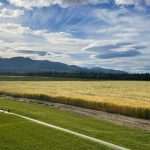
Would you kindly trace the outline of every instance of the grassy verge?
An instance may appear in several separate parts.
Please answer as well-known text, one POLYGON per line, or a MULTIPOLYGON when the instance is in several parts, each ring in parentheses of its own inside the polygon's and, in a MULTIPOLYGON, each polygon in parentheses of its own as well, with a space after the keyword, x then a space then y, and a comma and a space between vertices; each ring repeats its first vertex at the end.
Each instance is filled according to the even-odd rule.
MULTIPOLYGON (((82 116, 76 114, 65 112, 55 109, 50 109, 46 107, 36 104, 29 104, 22 102, 18 102, 4 99, 0 99, 0 109, 9 109, 13 112, 14 112, 27 116, 49 123, 65 128, 78 132, 94 137, 100 139, 122 146, 135 150, 139 149, 142 150, 149 150, 150 148, 150 132, 134 129, 129 128, 116 125, 103 121, 102 121, 88 117, 82 116)), ((40 134, 42 130, 48 130, 44 129, 39 130, 35 128, 34 127, 33 133, 36 132, 41 135, 41 136, 41 140, 45 136, 40 134)), ((22 127, 17 127, 20 128, 19 134, 21 130, 22 132, 24 127, 26 132, 29 126, 29 125, 25 126, 27 125, 22 124, 22 127)), ((59 137, 57 142, 57 143, 61 142, 63 139, 62 135, 60 139, 59 137)), ((4 130, 1 129, 1 133, 5 134, 4 133, 6 129, 4 130)), ((36 139, 36 134, 32 134, 31 139, 33 135, 36 139)), ((2 119, 1 118, 1 122, 4 120, 8 121, 6 120, 8 119, 2 119)), ((9 144, 6 139, 5 144, 9 144)), ((59 132, 55 134, 59 136, 59 132)), ((91 145, 87 140, 87 144, 91 145)), ((63 143, 62 144, 68 141, 62 141, 63 143)), ((29 137, 25 136, 25 139, 29 137)), ((73 138, 71 137, 72 138, 68 140, 70 141, 73 138)), ((12 131, 10 127, 10 129, 11 133, 12 131)), ((81 144, 79 140, 78 142, 81 144)), ((79 143, 74 142, 77 144, 79 143)))
POLYGON ((133 107, 131 106, 117 105, 109 102, 105 102, 89 101, 82 99, 73 98, 69 98, 61 96, 50 96, 43 94, 21 94, 17 93, 5 92, 0 91, 0 95, 4 95, 11 96, 18 98, 22 97, 25 98, 37 99, 38 100, 47 101, 55 103, 59 103, 71 105, 80 107, 92 109, 104 111, 106 112, 119 114, 129 116, 146 119, 150 119, 150 109, 148 108, 133 107))
POLYGON ((66 134, 62 132, 44 127, 40 125, 35 124, 16 117, 4 114, 0 114, 0 141, 0 149, 4 150, 8 149, 15 150, 19 149, 24 150, 34 149, 39 150, 65 150, 69 149, 76 150, 81 150, 85 149, 90 150, 97 150, 101 149, 105 150, 109 150, 111 149, 101 145, 99 145, 91 142, 71 135, 70 134, 66 134))

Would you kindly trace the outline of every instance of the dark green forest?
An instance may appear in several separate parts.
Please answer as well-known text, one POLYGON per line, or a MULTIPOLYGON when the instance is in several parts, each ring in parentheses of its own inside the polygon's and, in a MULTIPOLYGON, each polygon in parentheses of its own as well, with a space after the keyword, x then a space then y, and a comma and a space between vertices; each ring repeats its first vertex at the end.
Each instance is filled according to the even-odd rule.
POLYGON ((89 72, 91 73, 83 72, 74 73, 62 72, 41 72, 37 73, 1 73, 0 76, 21 76, 38 77, 52 77, 63 78, 80 79, 97 80, 131 80, 146 81, 150 81, 150 75, 149 73, 143 74, 139 74, 135 73, 131 74, 125 73, 127 74, 111 74, 99 73, 95 73, 89 72))

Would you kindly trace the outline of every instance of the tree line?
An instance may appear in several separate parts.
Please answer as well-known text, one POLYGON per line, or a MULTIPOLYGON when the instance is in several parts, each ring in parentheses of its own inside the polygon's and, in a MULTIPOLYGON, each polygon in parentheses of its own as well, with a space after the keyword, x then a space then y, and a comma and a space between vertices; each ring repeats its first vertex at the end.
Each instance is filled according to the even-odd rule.
POLYGON ((38 77, 50 77, 67 78, 76 78, 80 79, 97 80, 133 80, 150 81, 150 73, 140 74, 141 73, 136 73, 128 74, 130 73, 122 74, 111 74, 91 72, 77 72, 73 73, 72 71, 72 73, 66 72, 39 72, 35 73, 0 73, 1 76, 28 76, 35 77, 33 76, 38 77))

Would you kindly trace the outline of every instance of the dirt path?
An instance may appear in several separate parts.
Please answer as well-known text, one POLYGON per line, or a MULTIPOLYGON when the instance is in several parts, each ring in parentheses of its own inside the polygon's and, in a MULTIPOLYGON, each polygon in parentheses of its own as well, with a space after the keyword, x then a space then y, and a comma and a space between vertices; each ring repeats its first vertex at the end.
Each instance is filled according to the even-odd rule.
POLYGON ((83 108, 69 105, 54 103, 43 101, 30 99, 24 98, 15 98, 7 96, 1 96, 0 98, 4 98, 11 99, 16 101, 20 101, 30 103, 34 103, 44 105, 49 107, 50 108, 56 108, 63 111, 71 112, 86 116, 92 117, 98 119, 103 120, 114 123, 115 124, 129 127, 134 128, 136 128, 144 130, 150 131, 150 120, 147 120, 135 118, 130 117, 116 114, 113 114, 101 111, 94 110, 88 109, 83 108))

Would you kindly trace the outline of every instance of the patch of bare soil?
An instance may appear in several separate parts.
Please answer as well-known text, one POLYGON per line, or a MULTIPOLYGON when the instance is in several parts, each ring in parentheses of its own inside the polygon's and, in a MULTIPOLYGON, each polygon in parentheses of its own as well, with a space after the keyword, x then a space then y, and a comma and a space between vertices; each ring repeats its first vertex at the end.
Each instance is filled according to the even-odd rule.
POLYGON ((49 107, 50 108, 55 108, 63 111, 76 113, 81 115, 91 117, 102 120, 106 121, 119 125, 125 126, 127 127, 140 129, 150 131, 150 120, 141 119, 137 118, 130 117, 116 114, 113 114, 101 111, 94 110, 88 109, 83 108, 69 105, 61 104, 57 103, 53 103, 44 101, 37 100, 24 98, 15 98, 8 96, 1 96, 0 98, 5 98, 17 101, 27 102, 28 103, 34 103, 44 105, 49 107))

